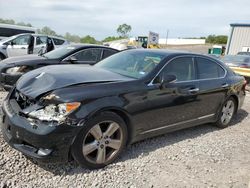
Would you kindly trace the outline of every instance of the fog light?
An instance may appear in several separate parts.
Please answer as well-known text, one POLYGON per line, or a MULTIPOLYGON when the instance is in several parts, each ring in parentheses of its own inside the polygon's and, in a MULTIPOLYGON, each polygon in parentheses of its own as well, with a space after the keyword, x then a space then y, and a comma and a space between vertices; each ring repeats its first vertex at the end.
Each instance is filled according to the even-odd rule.
POLYGON ((37 153, 38 155, 45 156, 49 155, 52 151, 51 149, 45 149, 39 148, 38 152, 37 153))

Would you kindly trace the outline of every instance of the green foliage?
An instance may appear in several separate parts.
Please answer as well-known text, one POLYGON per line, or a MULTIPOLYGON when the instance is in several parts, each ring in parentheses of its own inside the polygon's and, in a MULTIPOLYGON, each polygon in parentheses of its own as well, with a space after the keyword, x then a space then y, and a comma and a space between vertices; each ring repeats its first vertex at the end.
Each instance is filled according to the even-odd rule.
POLYGON ((0 23, 9 24, 15 25, 26 26, 31 27, 33 26, 29 23, 20 22, 16 23, 14 20, 10 19, 1 19, 0 17, 0 23))
POLYGON ((67 32, 64 37, 66 39, 69 41, 77 43, 80 43, 81 39, 80 36, 76 35, 73 35, 68 32, 67 32))
POLYGON ((95 38, 89 35, 86 36, 82 38, 81 39, 81 43, 95 44, 97 44, 98 43, 95 38))
POLYGON ((103 41, 102 39, 102 42, 108 42, 118 40, 124 39, 125 37, 118 36, 120 37, 112 36, 108 36, 110 37, 106 37, 103 41))
POLYGON ((50 35, 55 36, 57 35, 56 32, 49 27, 47 26, 45 26, 41 29, 39 29, 36 31, 40 34, 50 35))
POLYGON ((228 37, 225 35, 216 35, 218 36, 214 35, 209 35, 206 39, 206 43, 217 44, 226 44, 227 42, 228 37))
POLYGON ((117 32, 120 37, 127 38, 129 33, 132 29, 132 27, 131 26, 124 23, 124 24, 118 26, 117 31, 117 32))

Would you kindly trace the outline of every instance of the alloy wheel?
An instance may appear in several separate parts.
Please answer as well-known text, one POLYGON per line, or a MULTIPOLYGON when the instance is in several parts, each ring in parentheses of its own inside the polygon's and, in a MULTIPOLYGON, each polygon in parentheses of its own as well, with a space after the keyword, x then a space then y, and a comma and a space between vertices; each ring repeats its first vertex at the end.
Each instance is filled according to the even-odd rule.
POLYGON ((235 109, 235 105, 233 101, 232 100, 228 100, 223 107, 222 110, 221 120, 222 124, 226 125, 227 124, 230 122, 233 116, 235 109))
POLYGON ((96 124, 88 131, 83 141, 83 146, 82 150, 83 154, 87 161, 88 161, 94 164, 104 164, 113 159, 113 158, 120 149, 122 145, 123 137, 123 133, 121 128, 118 123, 117 123, 113 121, 107 121, 96 124))

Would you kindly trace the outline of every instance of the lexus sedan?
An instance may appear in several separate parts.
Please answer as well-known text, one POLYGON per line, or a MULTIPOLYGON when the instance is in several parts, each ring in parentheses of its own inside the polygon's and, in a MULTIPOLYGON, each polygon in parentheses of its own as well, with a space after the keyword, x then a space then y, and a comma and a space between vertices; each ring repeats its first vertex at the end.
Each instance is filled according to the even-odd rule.
POLYGON ((90 64, 92 65, 105 58, 120 51, 115 49, 97 45, 85 44, 75 44, 73 45, 69 45, 58 48, 50 52, 46 53, 42 55, 29 55, 16 57, 8 58, 0 62, 0 85, 6 90, 10 90, 16 82, 23 74, 35 69, 38 68, 49 65, 53 65, 58 64, 58 65, 69 64, 90 64))
POLYGON ((208 56, 179 52, 171 52, 159 50, 144 50, 137 49, 120 52, 105 59, 93 66, 73 65, 48 66, 29 72, 22 76, 4 101, 2 107, 2 132, 6 141, 13 147, 26 155, 43 162, 65 162, 71 157, 82 166, 89 168, 100 168, 113 162, 121 153, 125 146, 143 139, 181 129, 206 123, 213 123, 222 128, 227 127, 236 113, 243 103, 245 95, 245 79, 241 76, 237 75, 221 62, 208 56))

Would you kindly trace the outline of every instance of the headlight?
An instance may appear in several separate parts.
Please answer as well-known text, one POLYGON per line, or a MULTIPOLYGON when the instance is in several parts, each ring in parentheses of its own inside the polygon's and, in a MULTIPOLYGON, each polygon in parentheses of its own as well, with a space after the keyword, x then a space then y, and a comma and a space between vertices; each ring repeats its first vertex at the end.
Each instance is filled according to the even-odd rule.
POLYGON ((18 73, 19 67, 14 67, 13 68, 9 68, 5 71, 7 72, 5 73, 12 74, 12 75, 18 73))
POLYGON ((15 75, 16 74, 23 74, 29 71, 30 70, 32 70, 27 66, 21 66, 17 67, 19 66, 16 67, 8 68, 6 71, 7 74, 15 75))
POLYGON ((60 122, 64 120, 67 115, 77 109, 80 105, 80 103, 78 102, 74 102, 72 103, 64 103, 56 105, 52 104, 51 104, 47 106, 42 109, 30 112, 29 115, 31 118, 35 118, 40 120, 43 121, 55 121, 60 122))

